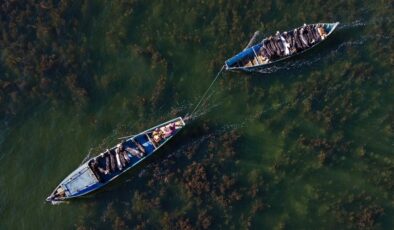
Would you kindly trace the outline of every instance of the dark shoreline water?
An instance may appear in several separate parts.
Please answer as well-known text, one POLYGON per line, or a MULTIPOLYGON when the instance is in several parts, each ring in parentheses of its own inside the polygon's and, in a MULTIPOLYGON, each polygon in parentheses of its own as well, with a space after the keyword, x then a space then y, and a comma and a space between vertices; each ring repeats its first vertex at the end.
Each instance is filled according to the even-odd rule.
POLYGON ((167 1, 95 1, 36 3, 30 2, 32 16, 16 19, 26 7, 10 5, 6 14, 2 11, 2 25, 4 35, 2 41, 0 112, 2 116, 0 138, 0 229, 47 229, 62 228, 97 229, 108 228, 155 229, 229 228, 276 229, 392 229, 394 212, 394 164, 393 51, 393 3, 389 1, 317 1, 313 3, 304 1, 270 1, 263 3, 244 1, 219 2, 167 1), (266 34, 297 27, 305 22, 328 22, 341 21, 340 27, 324 44, 303 55, 258 74, 225 73, 214 86, 210 100, 202 109, 199 117, 147 162, 123 176, 102 191, 66 204, 52 206, 44 202, 45 198, 64 177, 79 165, 89 151, 94 154, 116 143, 116 138, 141 131, 174 117, 190 112, 225 60, 241 50, 256 29, 266 34), (15 19, 19 29, 14 32, 9 24, 15 19), (31 48, 21 48, 30 41, 31 48), (31 18, 43 18, 40 23, 31 18))

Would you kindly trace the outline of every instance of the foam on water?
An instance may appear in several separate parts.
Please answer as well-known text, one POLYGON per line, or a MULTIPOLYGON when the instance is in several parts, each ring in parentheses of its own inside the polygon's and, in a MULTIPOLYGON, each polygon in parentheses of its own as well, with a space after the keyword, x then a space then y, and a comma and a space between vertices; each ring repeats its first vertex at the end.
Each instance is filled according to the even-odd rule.
POLYGON ((258 73, 265 74, 271 74, 280 71, 286 71, 294 69, 298 69, 311 66, 320 61, 328 59, 334 57, 338 54, 344 50, 342 49, 352 46, 358 46, 364 44, 365 42, 370 36, 364 36, 356 40, 343 42, 337 45, 337 47, 331 51, 327 53, 323 53, 317 54, 312 58, 311 59, 297 60, 289 60, 285 62, 287 63, 279 63, 273 66, 253 71, 258 73))
MULTIPOLYGON (((384 39, 390 39, 390 37, 384 35, 377 34, 373 35, 363 35, 354 40, 345 41, 337 45, 335 49, 327 53, 316 54, 312 59, 294 60, 290 59, 273 65, 273 66, 252 71, 253 72, 264 74, 271 74, 279 71, 286 70, 284 71, 295 69, 299 69, 299 68, 311 66, 316 63, 324 59, 331 58, 340 52, 346 47, 363 45, 366 41, 377 38, 384 39)), ((357 20, 349 23, 342 23, 337 27, 337 32, 342 31, 346 31, 352 29, 366 26, 370 24, 385 20, 385 18, 381 17, 383 18, 378 18, 371 21, 367 23, 361 20, 357 20)))
POLYGON ((343 23, 339 24, 338 28, 337 29, 338 31, 345 30, 352 28, 363 27, 367 25, 366 23, 361 21, 362 20, 356 20, 356 21, 348 23, 343 23))
POLYGON ((69 201, 51 201, 51 203, 50 201, 51 205, 58 205, 65 204, 69 204, 69 201))

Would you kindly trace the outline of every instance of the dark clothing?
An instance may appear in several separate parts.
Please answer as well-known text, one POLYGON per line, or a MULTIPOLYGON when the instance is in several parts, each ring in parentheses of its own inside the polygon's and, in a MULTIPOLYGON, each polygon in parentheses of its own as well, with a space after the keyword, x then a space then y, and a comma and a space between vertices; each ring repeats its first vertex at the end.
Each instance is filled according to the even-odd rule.
POLYGON ((97 161, 94 159, 92 160, 87 164, 90 166, 90 167, 94 175, 95 175, 99 182, 102 182, 103 180, 100 174, 100 171, 99 170, 97 161))
POLYGON ((283 34, 283 36, 285 40, 290 46, 291 48, 292 46, 292 40, 290 35, 288 34, 283 34))
POLYGON ((129 156, 127 152, 125 151, 122 152, 123 156, 123 157, 127 163, 131 163, 129 162, 131 161, 129 156))
POLYGON ((107 155, 106 154, 105 159, 106 171, 109 172, 111 171, 110 162, 110 157, 107 155))
POLYGON ((285 39, 289 45, 290 46, 289 49, 290 53, 294 53, 296 51, 296 47, 294 37, 293 39, 292 32, 291 34, 287 34, 287 37, 285 39))
POLYGON ((308 32, 308 37, 310 38, 311 42, 312 43, 316 42, 316 38, 315 38, 313 33, 313 29, 312 27, 308 25, 306 28, 307 34, 308 32))
POLYGON ((269 55, 268 50, 267 52, 266 47, 263 46, 260 50, 263 56, 269 59, 271 55, 269 55))
POLYGON ((265 39, 263 42, 262 52, 265 56, 266 54, 268 58, 271 58, 272 54, 269 49, 268 46, 268 41, 265 39))
POLYGON ((304 28, 301 28, 298 33, 299 35, 300 40, 304 48, 308 48, 309 47, 308 45, 308 41, 306 37, 304 35, 304 28))
POLYGON ((264 48, 268 55, 268 59, 269 57, 270 59, 275 55, 268 47, 264 47, 264 48))
POLYGON ((125 151, 121 151, 120 153, 120 151, 118 152, 119 158, 119 159, 123 168, 127 165, 126 159, 125 161, 124 156, 123 152, 125 151))
POLYGON ((306 42, 309 47, 312 43, 312 39, 311 41, 306 30, 304 29, 302 32, 302 37, 303 35, 305 42, 306 40, 306 42))
POLYGON ((275 54, 279 56, 280 55, 280 51, 278 47, 276 46, 275 42, 271 39, 270 41, 269 39, 269 44, 274 52, 275 52, 275 54))
POLYGON ((111 153, 113 152, 109 152, 110 162, 111 167, 111 171, 114 172, 116 171, 116 161, 115 156, 111 153))
POLYGON ((315 42, 319 42, 321 39, 321 38, 318 32, 316 27, 312 27, 311 30, 312 33, 315 39, 315 42))
POLYGON ((295 36, 293 32, 290 32, 289 35, 289 40, 291 41, 290 44, 291 49, 297 51, 297 47, 296 40, 294 36, 295 36))
POLYGON ((281 39, 279 38, 281 37, 276 37, 278 38, 275 38, 277 46, 279 49, 281 53, 280 55, 282 56, 285 52, 285 48, 281 39))
POLYGON ((298 38, 298 34, 296 31, 294 34, 294 38, 296 46, 297 51, 298 50, 300 50, 304 49, 304 47, 299 37, 298 38))
POLYGON ((274 57, 276 54, 275 49, 274 51, 269 41, 268 40, 265 46, 271 57, 274 57))

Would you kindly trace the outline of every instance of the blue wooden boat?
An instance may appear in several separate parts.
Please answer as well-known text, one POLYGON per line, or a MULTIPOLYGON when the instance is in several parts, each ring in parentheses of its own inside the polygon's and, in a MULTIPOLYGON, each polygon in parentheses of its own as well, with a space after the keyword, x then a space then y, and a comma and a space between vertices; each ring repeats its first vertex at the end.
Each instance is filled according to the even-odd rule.
POLYGON ((73 198, 82 196, 94 191, 104 186, 119 176, 137 165, 152 155, 162 146, 180 131, 186 125, 182 117, 178 117, 142 132, 134 136, 129 137, 114 147, 105 151, 97 156, 89 159, 81 165, 69 175, 60 183, 46 200, 50 202, 55 202, 67 200, 73 198))
POLYGON ((302 53, 316 46, 326 39, 335 29, 339 25, 339 21, 335 23, 320 23, 304 25, 293 30, 280 33, 278 31, 275 35, 265 38, 257 44, 253 44, 252 39, 248 46, 241 52, 229 59, 225 61, 225 69, 231 71, 242 71, 251 72, 268 67, 275 63, 279 62, 302 53))

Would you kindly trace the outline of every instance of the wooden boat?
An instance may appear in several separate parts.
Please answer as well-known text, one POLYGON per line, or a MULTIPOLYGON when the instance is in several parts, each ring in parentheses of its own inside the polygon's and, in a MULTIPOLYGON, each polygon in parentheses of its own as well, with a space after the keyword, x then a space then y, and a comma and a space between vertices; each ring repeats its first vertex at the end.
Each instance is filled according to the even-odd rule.
POLYGON ((278 31, 277 34, 264 39, 260 43, 253 45, 252 39, 248 46, 241 52, 229 59, 225 61, 225 69, 231 71, 245 71, 249 72, 270 66, 274 63, 284 60, 302 53, 316 46, 326 39, 335 29, 338 26, 339 22, 334 23, 320 23, 304 25, 293 30, 280 33, 278 31))
POLYGON ((152 155, 162 146, 180 131, 186 125, 182 117, 178 117, 142 132, 123 141, 115 147, 108 149, 99 155, 89 159, 81 165, 63 180, 56 188, 46 200, 52 202, 62 201, 73 198, 82 196, 94 191, 104 186, 125 172, 134 167, 152 155))

